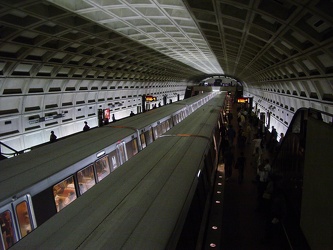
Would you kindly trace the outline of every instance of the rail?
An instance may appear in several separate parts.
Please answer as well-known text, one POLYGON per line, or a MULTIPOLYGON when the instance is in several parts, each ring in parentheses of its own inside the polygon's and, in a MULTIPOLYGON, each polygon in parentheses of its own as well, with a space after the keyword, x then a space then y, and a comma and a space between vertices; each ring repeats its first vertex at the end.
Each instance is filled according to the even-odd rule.
POLYGON ((18 151, 4 143, 0 142, 0 145, 5 147, 14 152, 12 153, 2 153, 0 149, 1 156, 4 156, 6 158, 5 156, 16 156, 25 152, 23 150, 19 151, 18 151))

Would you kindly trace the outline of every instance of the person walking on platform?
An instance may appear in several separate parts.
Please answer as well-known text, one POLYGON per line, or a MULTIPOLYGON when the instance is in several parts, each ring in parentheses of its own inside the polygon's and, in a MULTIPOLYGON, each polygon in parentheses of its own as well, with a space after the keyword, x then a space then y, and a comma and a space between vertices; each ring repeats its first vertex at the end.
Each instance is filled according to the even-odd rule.
POLYGON ((233 151, 231 146, 229 146, 226 150, 223 157, 224 158, 225 170, 225 176, 226 180, 230 180, 229 179, 232 175, 232 169, 234 162, 234 156, 233 151))
POLYGON ((235 165, 238 170, 239 173, 238 178, 238 182, 239 184, 243 183, 244 177, 244 170, 246 162, 246 157, 244 156, 244 152, 242 151, 239 156, 235 165))
POLYGON ((52 143, 56 141, 57 139, 57 137, 54 133, 54 131, 51 131, 50 138, 50 142, 52 143))

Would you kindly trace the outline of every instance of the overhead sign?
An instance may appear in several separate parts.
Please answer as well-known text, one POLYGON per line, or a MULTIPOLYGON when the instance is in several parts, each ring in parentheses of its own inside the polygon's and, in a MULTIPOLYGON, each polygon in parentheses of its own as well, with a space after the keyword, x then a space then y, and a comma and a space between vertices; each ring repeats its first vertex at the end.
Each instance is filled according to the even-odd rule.
POLYGON ((237 98, 237 103, 248 103, 249 99, 250 98, 246 98, 242 97, 243 98, 237 98))
POLYGON ((145 97, 146 102, 150 102, 157 101, 157 97, 152 96, 148 95, 145 97))
POLYGON ((48 116, 37 118, 30 120, 29 119, 29 124, 34 124, 42 122, 44 122, 55 119, 61 118, 65 116, 62 112, 61 114, 51 115, 53 116, 48 116))

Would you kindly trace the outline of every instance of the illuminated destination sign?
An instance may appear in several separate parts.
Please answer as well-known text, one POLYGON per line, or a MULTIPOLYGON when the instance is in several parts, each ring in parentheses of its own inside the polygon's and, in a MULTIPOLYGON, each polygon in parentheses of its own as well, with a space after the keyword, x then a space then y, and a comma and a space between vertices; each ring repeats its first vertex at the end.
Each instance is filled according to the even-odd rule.
POLYGON ((58 114, 50 116, 41 117, 33 119, 29 119, 29 124, 34 124, 44 122, 55 119, 61 118, 65 116, 62 112, 61 114, 58 114))
POLYGON ((249 99, 250 98, 246 98, 242 97, 243 98, 237 98, 237 103, 248 103, 249 99))
POLYGON ((157 101, 157 97, 152 96, 148 95, 145 97, 146 102, 150 102, 157 101))

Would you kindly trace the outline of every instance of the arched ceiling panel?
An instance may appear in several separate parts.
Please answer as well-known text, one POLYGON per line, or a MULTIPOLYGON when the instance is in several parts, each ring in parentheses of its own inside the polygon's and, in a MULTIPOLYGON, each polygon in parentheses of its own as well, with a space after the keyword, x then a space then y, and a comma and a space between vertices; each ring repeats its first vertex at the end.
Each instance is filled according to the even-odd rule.
POLYGON ((235 77, 252 86, 282 80, 289 82, 319 78, 333 79, 333 19, 331 13, 333 2, 326 0, 186 0, 52 0, 48 1, 36 0, 2 0, 0 4, 0 77, 80 78, 114 80, 140 80, 165 81, 200 80, 213 73, 222 73, 235 77))

